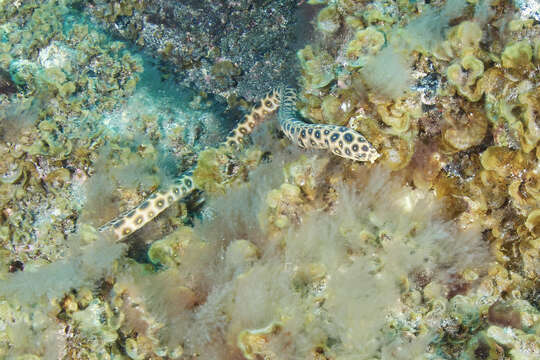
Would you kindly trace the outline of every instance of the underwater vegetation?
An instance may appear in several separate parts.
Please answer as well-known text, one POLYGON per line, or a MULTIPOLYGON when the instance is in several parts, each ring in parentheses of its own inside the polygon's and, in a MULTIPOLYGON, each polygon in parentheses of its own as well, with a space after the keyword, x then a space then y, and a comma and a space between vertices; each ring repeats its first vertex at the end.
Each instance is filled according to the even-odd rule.
POLYGON ((316 360, 401 359, 530 359, 540 358, 540 282, 539 131, 540 11, 534 0, 367 1, 353 0, 261 1, 152 1, 0 0, 0 359, 312 359, 316 360), (121 241, 99 227, 188 177, 198 187, 121 241), (252 101, 297 80, 298 99, 288 98, 273 117, 252 101), (332 128, 362 134, 362 143, 322 146, 314 131, 332 128), (312 14, 313 34, 296 34, 304 43, 295 54, 294 34, 306 14, 312 14), (369 145, 364 163, 338 153, 358 144, 369 145), (330 153, 302 148, 330 148, 330 153), (221 146, 233 139, 236 146, 221 146))

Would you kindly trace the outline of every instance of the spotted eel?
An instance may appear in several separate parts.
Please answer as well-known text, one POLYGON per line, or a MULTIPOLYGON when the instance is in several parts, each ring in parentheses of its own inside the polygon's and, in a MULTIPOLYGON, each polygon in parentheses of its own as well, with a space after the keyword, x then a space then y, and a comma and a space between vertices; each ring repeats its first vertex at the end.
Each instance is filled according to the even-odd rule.
POLYGON ((283 89, 281 104, 278 114, 279 121, 281 129, 292 142, 301 148, 306 149, 326 149, 338 156, 358 161, 368 161, 372 163, 380 156, 374 147, 367 141, 363 135, 349 128, 342 126, 323 124, 313 124, 304 122, 296 117, 296 94, 294 90, 290 88, 283 89))
MULTIPOLYGON (((358 161, 366 161, 373 162, 380 156, 374 147, 359 133, 349 128, 341 126, 307 123, 297 118, 296 109, 296 93, 291 87, 280 90, 274 90, 267 94, 242 120, 231 132, 223 144, 230 149, 241 147, 247 136, 270 114, 279 109, 278 116, 280 126, 285 135, 296 145, 304 149, 327 149, 338 156, 358 161)), ((193 170, 185 172, 169 186, 152 194, 135 208, 126 212, 99 228, 99 231, 111 230, 117 240, 121 240, 145 225, 175 202, 185 197, 198 188, 193 178, 193 170)))

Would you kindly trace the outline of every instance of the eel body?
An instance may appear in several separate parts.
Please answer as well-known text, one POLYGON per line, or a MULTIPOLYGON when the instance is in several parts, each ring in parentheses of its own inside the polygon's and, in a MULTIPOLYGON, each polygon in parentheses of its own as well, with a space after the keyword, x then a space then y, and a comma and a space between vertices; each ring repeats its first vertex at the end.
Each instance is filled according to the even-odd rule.
MULTIPOLYGON (((291 87, 280 90, 274 90, 267 94, 235 127, 225 141, 224 145, 230 148, 238 148, 245 142, 245 138, 269 115, 279 109, 278 116, 280 126, 285 135, 295 144, 301 148, 308 149, 326 149, 338 156, 358 161, 366 161, 373 162, 380 156, 374 147, 359 133, 347 127, 331 125, 306 123, 296 116, 296 93, 291 87)), ((111 230, 117 240, 123 239, 142 227, 175 202, 187 196, 197 188, 192 175, 192 170, 185 172, 168 187, 154 193, 133 209, 122 214, 99 228, 99 231, 111 230)))
POLYGON ((296 94, 293 89, 287 88, 283 90, 278 116, 281 129, 292 142, 301 148, 306 149, 326 149, 338 156, 358 161, 368 161, 372 163, 380 156, 375 148, 367 141, 363 135, 348 127, 325 124, 313 124, 304 122, 296 116, 296 94))

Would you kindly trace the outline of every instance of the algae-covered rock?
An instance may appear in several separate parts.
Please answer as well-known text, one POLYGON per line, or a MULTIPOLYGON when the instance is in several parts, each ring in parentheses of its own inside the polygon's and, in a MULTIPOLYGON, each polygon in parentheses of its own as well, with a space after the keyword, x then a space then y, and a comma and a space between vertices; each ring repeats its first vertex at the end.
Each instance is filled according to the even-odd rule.
POLYGON ((238 157, 232 156, 229 148, 223 146, 218 148, 208 148, 200 153, 196 168, 193 172, 194 180, 198 188, 202 189, 211 193, 222 193, 231 185, 235 183, 241 183, 245 180, 246 172, 258 164, 261 159, 262 154, 260 150, 249 150, 244 153, 238 153, 238 157))
POLYGON ((450 30, 448 36, 448 40, 450 44, 455 51, 457 56, 462 57, 469 55, 474 55, 478 50, 483 35, 481 26, 477 22, 469 21, 464 21, 450 30))
POLYGON ((330 35, 335 32, 340 28, 341 24, 341 18, 337 10, 336 6, 331 5, 326 7, 319 12, 317 16, 317 29, 326 35, 330 35))
POLYGON ((184 249, 194 238, 194 234, 191 228, 183 226, 164 238, 153 242, 148 251, 148 256, 151 262, 155 264, 159 264, 168 267, 173 267, 178 265, 182 260, 182 254, 184 249))
POLYGON ((14 82, 18 85, 26 85, 30 84, 33 80, 36 72, 37 72, 38 68, 37 64, 27 60, 17 60, 10 63, 9 71, 14 82))
POLYGON ((241 273, 245 271, 258 259, 260 255, 260 251, 252 242, 245 240, 235 240, 230 243, 226 250, 225 255, 225 265, 228 270, 233 272, 237 274, 241 273))
POLYGON ((259 356, 263 356, 268 359, 277 359, 278 354, 274 353, 271 349, 267 349, 266 343, 269 343, 273 335, 277 334, 281 329, 281 323, 274 322, 263 328, 251 330, 244 330, 238 334, 237 345, 246 359, 251 360, 255 359, 259 356))
POLYGON ((511 176, 515 176, 525 169, 526 165, 525 159, 521 153, 503 147, 491 146, 481 154, 480 159, 483 167, 488 170, 493 170, 500 176, 504 177, 511 176))
POLYGON ((449 82, 457 87, 458 93, 473 102, 480 100, 483 89, 479 86, 474 86, 484 73, 484 65, 482 61, 471 55, 468 55, 460 60, 460 63, 455 63, 448 67, 447 71, 447 75, 449 82))
POLYGON ((75 311, 72 315, 73 320, 78 324, 78 328, 88 337, 96 337, 97 340, 106 343, 111 343, 117 340, 118 335, 116 331, 120 325, 116 316, 112 312, 107 303, 104 303, 96 298, 83 310, 75 311))
POLYGON ((333 81, 335 77, 333 60, 327 52, 317 52, 309 45, 298 51, 297 56, 300 62, 306 82, 305 86, 309 89, 319 89, 325 87, 333 81))
POLYGON ((347 57, 352 60, 351 66, 360 67, 366 64, 369 56, 372 56, 379 52, 385 43, 385 37, 383 32, 377 31, 375 27, 371 26, 357 31, 354 38, 348 44, 346 52, 347 57))
POLYGON ((467 112, 461 110, 455 111, 449 111, 444 114, 444 117, 448 125, 443 131, 443 137, 444 141, 455 149, 460 151, 465 150, 473 146, 480 144, 485 137, 488 126, 488 120, 482 110, 476 107, 474 108, 471 107, 467 112))
POLYGON ((355 109, 355 105, 359 102, 360 98, 355 91, 348 89, 340 89, 334 94, 329 94, 324 97, 320 106, 322 113, 322 121, 325 123, 337 125, 347 125, 350 117, 355 109))
POLYGON ((79 8, 96 23, 127 43, 135 44, 162 61, 162 76, 167 77, 174 77, 176 82, 202 93, 215 94, 226 98, 232 94, 244 97, 250 101, 255 101, 275 86, 295 77, 294 57, 283 56, 293 48, 287 45, 291 39, 296 38, 296 33, 305 31, 304 25, 297 26, 298 20, 295 2, 277 0, 251 1, 224 1, 218 2, 205 0, 181 2, 156 0, 124 0, 112 2, 108 0, 97 0, 93 3, 81 2, 79 8), (230 78, 213 80, 211 74, 213 65, 223 60, 228 60, 235 64, 240 73, 232 82, 230 78))
POLYGON ((421 114, 420 104, 416 102, 405 99, 390 101, 372 98, 376 105, 377 112, 380 116, 382 121, 390 128, 389 133, 396 135, 403 135, 407 133, 421 114))
POLYGON ((317 195, 317 191, 318 181, 320 181, 320 175, 323 170, 328 164, 330 160, 327 158, 314 159, 314 158, 302 156, 298 161, 288 163, 284 168, 284 175, 286 180, 290 183, 298 186, 309 200, 314 200, 317 195))
POLYGON ((503 67, 516 69, 524 67, 530 64, 532 57, 532 50, 531 46, 527 40, 523 40, 506 46, 502 54, 502 63, 503 67))
POLYGON ((15 93, 17 90, 16 85, 12 79, 11 74, 7 71, 0 67, 0 94, 6 94, 6 95, 15 93))
POLYGON ((268 206, 268 210, 259 214, 263 223, 267 222, 275 226, 280 229, 282 229, 288 226, 292 220, 294 221, 298 215, 299 207, 304 201, 301 193, 301 189, 297 186, 292 184, 283 183, 279 189, 275 189, 269 192, 266 198, 266 205, 268 206))
POLYGON ((236 77, 241 74, 240 68, 235 64, 228 60, 223 60, 225 61, 220 61, 216 63, 212 66, 211 71, 212 76, 216 79, 218 86, 225 88, 229 87, 233 85, 236 77))

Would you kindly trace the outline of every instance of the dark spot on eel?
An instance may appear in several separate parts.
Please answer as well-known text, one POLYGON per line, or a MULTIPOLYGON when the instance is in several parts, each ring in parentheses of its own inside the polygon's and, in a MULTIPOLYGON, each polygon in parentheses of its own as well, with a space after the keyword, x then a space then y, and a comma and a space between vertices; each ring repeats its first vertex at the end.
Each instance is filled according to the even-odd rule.
MULTIPOLYGON (((139 209, 145 209, 150 205, 149 201, 144 201, 139 207, 139 209)), ((177 187, 176 190, 178 189, 177 187)))

